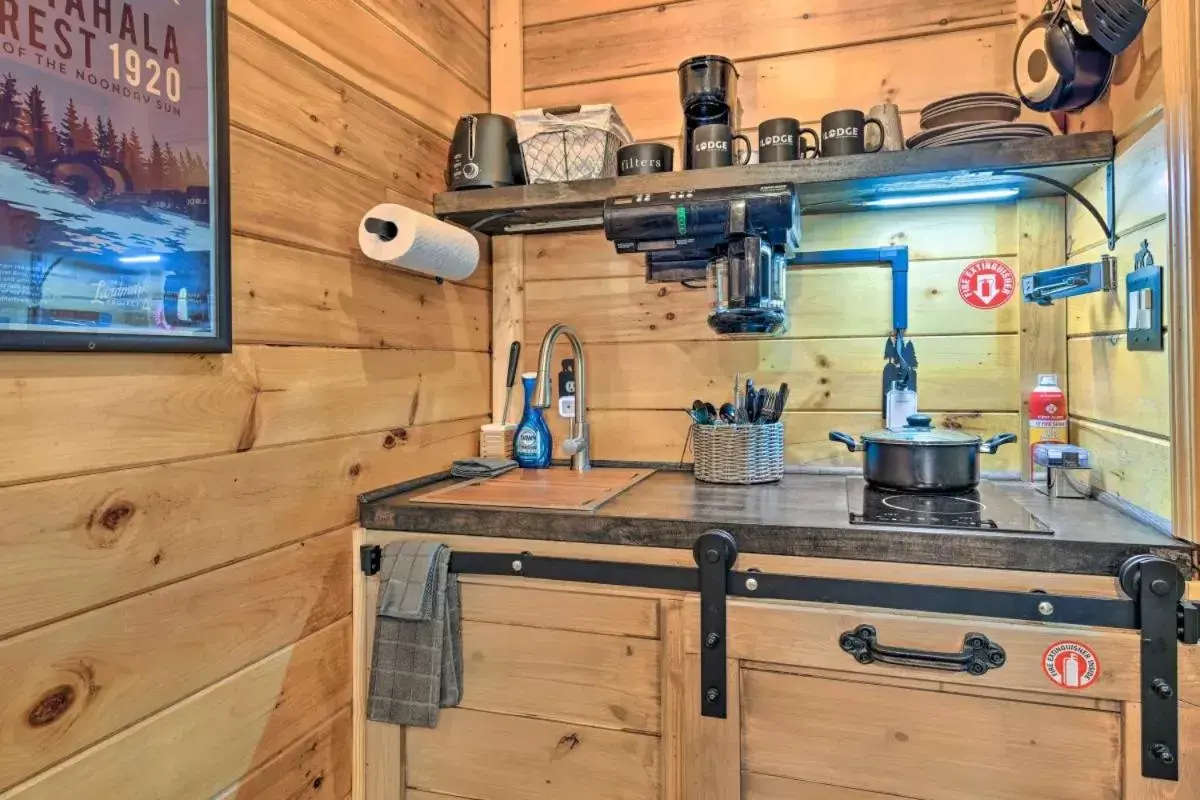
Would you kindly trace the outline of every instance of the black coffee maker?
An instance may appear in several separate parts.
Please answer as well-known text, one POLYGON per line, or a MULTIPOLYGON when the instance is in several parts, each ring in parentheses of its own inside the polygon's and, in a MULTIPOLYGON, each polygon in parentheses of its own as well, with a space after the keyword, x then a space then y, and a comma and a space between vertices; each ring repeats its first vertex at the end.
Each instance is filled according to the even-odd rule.
POLYGON ((680 95, 684 118, 683 143, 684 169, 692 169, 692 138, 694 130, 702 125, 717 124, 731 125, 736 132, 740 125, 740 110, 737 103, 737 84, 739 75, 732 60, 719 55, 703 55, 687 59, 679 67, 680 95))

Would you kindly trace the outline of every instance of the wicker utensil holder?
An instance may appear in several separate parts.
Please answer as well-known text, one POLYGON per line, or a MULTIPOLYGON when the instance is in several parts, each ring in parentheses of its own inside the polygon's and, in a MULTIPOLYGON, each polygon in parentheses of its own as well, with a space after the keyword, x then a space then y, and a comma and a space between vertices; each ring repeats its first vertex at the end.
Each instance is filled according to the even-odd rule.
POLYGON ((693 425, 694 476, 699 480, 712 483, 749 485, 779 481, 784 473, 784 432, 782 423, 765 424, 707 425, 693 425))

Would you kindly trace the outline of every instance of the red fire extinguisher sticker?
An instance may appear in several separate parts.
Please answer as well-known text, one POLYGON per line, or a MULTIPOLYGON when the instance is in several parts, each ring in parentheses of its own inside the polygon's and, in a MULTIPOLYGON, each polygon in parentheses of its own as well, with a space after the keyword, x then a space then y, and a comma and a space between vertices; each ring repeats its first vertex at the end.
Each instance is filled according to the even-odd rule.
POLYGON ((1006 303, 1014 296, 1016 289, 1016 276, 1008 265, 996 259, 981 259, 973 262, 963 269, 958 282, 960 297, 968 304, 977 309, 988 310, 998 308, 1006 303))
POLYGON ((1098 680, 1100 673, 1099 659, 1091 648, 1084 644, 1072 641, 1061 641, 1048 648, 1043 657, 1043 671, 1054 684, 1061 688, 1071 690, 1080 690, 1089 688, 1098 680))

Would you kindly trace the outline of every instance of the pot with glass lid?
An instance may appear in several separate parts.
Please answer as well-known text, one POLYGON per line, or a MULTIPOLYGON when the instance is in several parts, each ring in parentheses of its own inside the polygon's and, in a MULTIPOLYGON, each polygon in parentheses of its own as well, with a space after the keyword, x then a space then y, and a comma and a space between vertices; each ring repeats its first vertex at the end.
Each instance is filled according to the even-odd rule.
POLYGON ((876 487, 905 492, 962 492, 975 488, 980 480, 979 454, 995 454, 1000 446, 1017 441, 1017 436, 1011 433, 999 434, 984 442, 979 436, 963 432, 934 428, 930 416, 916 414, 908 417, 905 427, 894 430, 884 429, 863 434, 861 443, 845 433, 830 432, 830 440, 844 444, 850 451, 864 453, 864 476, 868 483, 876 487))

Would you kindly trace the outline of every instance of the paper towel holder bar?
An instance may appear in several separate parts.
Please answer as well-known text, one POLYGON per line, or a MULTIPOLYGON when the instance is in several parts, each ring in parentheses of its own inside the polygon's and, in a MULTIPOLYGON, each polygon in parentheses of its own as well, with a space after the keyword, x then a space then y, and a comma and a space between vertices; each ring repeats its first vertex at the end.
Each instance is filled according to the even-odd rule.
POLYGON ((367 231, 377 236, 384 242, 389 242, 393 240, 398 236, 399 230, 398 225, 394 222, 373 217, 371 217, 365 220, 364 226, 367 231))

